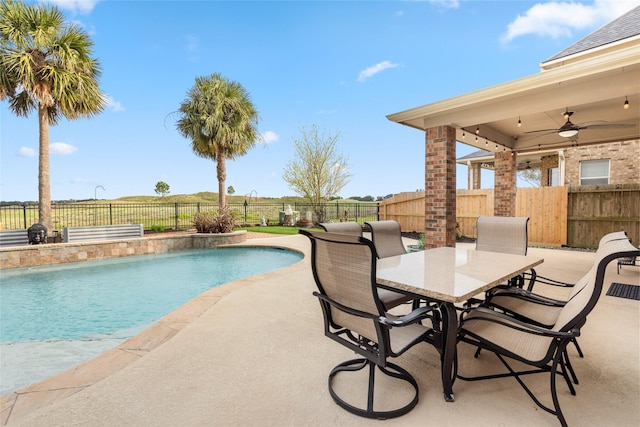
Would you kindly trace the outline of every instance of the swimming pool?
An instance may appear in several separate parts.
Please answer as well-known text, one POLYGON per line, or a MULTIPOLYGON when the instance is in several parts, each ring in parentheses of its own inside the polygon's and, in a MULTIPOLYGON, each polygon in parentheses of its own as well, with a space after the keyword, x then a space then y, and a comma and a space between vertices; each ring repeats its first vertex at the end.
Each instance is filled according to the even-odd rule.
POLYGON ((205 291, 227 282, 288 266, 302 259, 302 254, 293 251, 262 247, 232 247, 206 250, 202 249, 150 255, 115 258, 58 265, 4 270, 0 271, 0 340, 3 352, 2 368, 3 374, 2 395, 7 391, 6 370, 15 369, 5 365, 5 356, 9 354, 10 346, 30 349, 39 343, 74 342, 76 347, 89 347, 89 343, 105 341, 107 348, 113 347, 205 291))

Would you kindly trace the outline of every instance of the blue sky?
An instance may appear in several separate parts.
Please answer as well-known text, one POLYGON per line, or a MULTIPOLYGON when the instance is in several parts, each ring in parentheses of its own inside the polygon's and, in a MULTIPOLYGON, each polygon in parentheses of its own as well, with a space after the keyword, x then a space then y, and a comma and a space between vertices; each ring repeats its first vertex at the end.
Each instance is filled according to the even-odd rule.
MULTIPOLYGON (((259 130, 265 140, 244 156, 227 163, 227 186, 233 186, 237 196, 252 193, 262 197, 278 197, 295 194, 282 178, 284 167, 295 155, 293 140, 300 135, 300 128, 315 125, 328 133, 340 133, 339 149, 348 157, 352 178, 339 196, 379 196, 424 188, 424 133, 386 120, 386 115, 537 73, 539 63, 637 5, 640 0, 548 1, 165 1, 53 0, 69 19, 82 25, 94 41, 94 55, 102 65, 100 88, 109 98, 109 106, 96 118, 62 122, 50 128, 51 195, 56 200, 152 195, 157 181, 168 183, 172 194, 188 194, 203 191, 217 192, 215 162, 197 157, 175 129, 175 112, 198 76, 218 73, 245 86, 260 115, 259 130)), ((0 200, 37 200, 38 152, 37 114, 33 113, 28 119, 15 117, 4 100, 0 104, 0 200)), ((466 188, 466 167, 458 167, 458 188, 466 188)), ((475 150, 458 143, 458 157, 475 150)), ((493 177, 483 175, 483 187, 492 187, 493 177)))

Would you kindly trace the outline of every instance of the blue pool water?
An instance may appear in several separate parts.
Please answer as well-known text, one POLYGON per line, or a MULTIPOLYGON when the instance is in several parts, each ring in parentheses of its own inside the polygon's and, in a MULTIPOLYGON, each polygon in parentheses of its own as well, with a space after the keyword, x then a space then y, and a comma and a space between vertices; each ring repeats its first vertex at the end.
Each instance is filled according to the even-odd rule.
POLYGON ((300 253, 278 249, 277 248, 224 248, 208 250, 193 250, 161 254, 108 259, 61 265, 15 269, 0 271, 0 343, 54 340, 81 340, 104 336, 152 323, 206 290, 227 282, 291 265, 303 257, 300 253))

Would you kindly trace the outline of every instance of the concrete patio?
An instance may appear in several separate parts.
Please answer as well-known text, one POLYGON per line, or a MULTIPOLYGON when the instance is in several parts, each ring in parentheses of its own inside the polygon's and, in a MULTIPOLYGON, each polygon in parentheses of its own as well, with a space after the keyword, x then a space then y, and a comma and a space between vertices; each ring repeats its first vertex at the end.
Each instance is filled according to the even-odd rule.
MULTIPOLYGON (((349 414, 334 403, 327 389, 327 375, 336 364, 354 357, 352 352, 324 337, 320 306, 312 294, 315 289, 308 257, 288 268, 227 284, 201 295, 139 335, 95 359, 55 377, 2 397, 2 423, 14 426, 196 426, 213 425, 236 426, 354 426, 377 425, 411 426, 420 425, 455 426, 559 426, 556 417, 539 409, 512 378, 477 382, 455 381, 455 402, 448 403, 442 398, 438 353, 429 344, 419 344, 393 361, 413 374, 420 386, 420 401, 414 410, 403 417, 385 421, 368 420, 349 414)), ((640 301, 604 295, 611 282, 640 284, 640 269, 626 266, 618 276, 614 262, 609 265, 603 293, 578 339, 585 356, 582 360, 571 346, 568 351, 580 382, 576 396, 570 395, 563 381, 558 382, 559 398, 569 426, 637 426, 640 419, 640 301)), ((591 252, 556 249, 529 248, 529 253, 546 259, 536 270, 539 274, 569 281, 578 280, 591 266, 595 255, 591 252)), ((459 343, 459 370, 462 375, 504 370, 494 356, 484 351, 478 360, 473 358, 474 348, 459 343)), ((303 235, 248 240, 245 244, 287 247, 309 254, 309 242, 303 235)), ((545 403, 550 403, 548 375, 529 376, 526 381, 545 403)), ((547 295, 561 297, 568 293, 566 289, 548 289, 547 295)), ((365 384, 353 384, 354 390, 363 388, 365 384)), ((393 399, 395 391, 390 389, 388 399, 393 399)), ((459 245, 473 249, 473 243, 459 245)))

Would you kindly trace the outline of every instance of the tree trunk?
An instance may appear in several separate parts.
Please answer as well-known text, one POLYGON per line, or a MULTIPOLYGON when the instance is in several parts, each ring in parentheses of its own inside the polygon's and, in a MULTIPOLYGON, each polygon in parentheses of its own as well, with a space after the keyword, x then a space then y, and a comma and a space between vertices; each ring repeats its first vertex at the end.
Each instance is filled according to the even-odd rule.
POLYGON ((50 172, 49 151, 49 120, 47 108, 40 104, 38 109, 39 129, 39 168, 38 181, 39 203, 39 217, 38 222, 46 227, 48 234, 51 234, 53 229, 52 223, 51 212, 50 172))
POLYGON ((225 158, 223 149, 222 148, 218 150, 217 159, 217 175, 218 183, 219 205, 219 209, 222 209, 226 204, 225 191, 226 171, 225 158))

